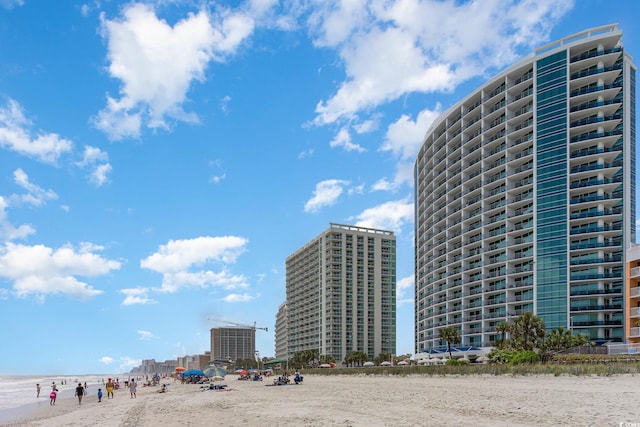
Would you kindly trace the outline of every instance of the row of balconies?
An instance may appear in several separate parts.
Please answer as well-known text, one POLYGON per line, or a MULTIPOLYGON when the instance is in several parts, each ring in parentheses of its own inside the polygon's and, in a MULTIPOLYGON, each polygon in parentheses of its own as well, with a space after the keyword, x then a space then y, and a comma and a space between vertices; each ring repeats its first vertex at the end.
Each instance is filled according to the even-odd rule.
MULTIPOLYGON (((620 136, 620 130, 613 130, 611 131, 596 131, 572 137, 571 142, 575 143, 581 141, 594 140, 598 138, 609 138, 613 136, 620 136)), ((514 141, 509 146, 511 147, 520 143, 532 140, 533 133, 531 132, 514 141)), ((614 120, 619 119, 619 115, 615 115, 602 118, 590 118, 591 121, 606 121, 607 119, 614 120)), ((532 119, 526 119, 528 120, 516 126, 518 130, 522 128, 527 127, 533 124, 532 119)), ((504 135, 501 134, 495 134, 484 143, 486 144, 504 135)), ((440 166, 440 169, 436 168, 435 172, 436 177, 444 172, 444 166, 440 166)), ((469 150, 469 154, 483 146, 481 144, 477 144, 469 150)), ((466 167, 470 167, 477 162, 479 158, 472 159, 466 167)), ((457 156, 452 160, 455 164, 461 161, 461 157, 457 156)), ((436 160, 436 164, 438 165, 445 161, 444 157, 436 160)), ((485 155, 485 157, 496 153, 489 151, 485 155)), ((478 174, 477 171, 470 174, 470 178, 478 174)), ((578 121, 573 124, 580 124, 582 121, 578 121)), ((429 168, 425 164, 425 170, 429 168)), ((502 147, 498 152, 503 151, 502 147)))
MULTIPOLYGON (((485 144, 495 141, 502 137, 518 131, 527 128, 533 124, 533 118, 528 118, 517 124, 511 125, 485 139, 485 144)), ((490 114, 486 119, 491 120, 486 126, 476 129, 468 135, 465 142, 469 142, 506 121, 506 116, 503 115, 493 119, 490 114)), ((572 96, 582 95, 610 89, 622 87, 620 83, 614 83, 609 85, 604 85, 577 89, 571 92, 572 96)), ((606 105, 608 101, 590 101, 573 107, 572 111, 578 111, 582 109, 606 105)), ((609 120, 616 120, 620 118, 614 115, 601 118, 596 118, 586 122, 579 121, 571 123, 573 127, 589 123, 602 122, 609 120)), ((512 113, 510 119, 531 111, 533 107, 525 105, 512 113)), ((453 152, 462 146, 462 140, 451 147, 449 151, 453 152)), ((446 157, 435 157, 433 160, 436 165, 441 164, 446 157)), ((478 144, 471 148, 465 156, 479 148, 483 144, 478 144)), ((454 131, 450 139, 455 138, 461 133, 462 129, 454 131)), ((480 120, 480 117, 476 117, 469 123, 468 127, 480 120)), ((583 140, 579 137, 574 137, 571 142, 577 142, 583 140)), ((605 133, 598 136, 591 136, 591 138, 610 136, 605 133)), ((510 146, 516 145, 522 140, 515 140, 510 146)), ((528 141, 532 135, 525 135, 524 138, 528 141)), ((441 147, 435 151, 438 151, 447 144, 441 144, 441 147)))

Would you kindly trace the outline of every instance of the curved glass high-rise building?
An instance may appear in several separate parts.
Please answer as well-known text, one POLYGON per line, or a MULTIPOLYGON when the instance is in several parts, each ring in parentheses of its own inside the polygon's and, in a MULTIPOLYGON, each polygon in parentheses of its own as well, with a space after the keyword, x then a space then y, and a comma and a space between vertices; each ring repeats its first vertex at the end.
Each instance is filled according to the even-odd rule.
POLYGON ((540 48, 490 80, 441 115, 429 129, 415 163, 415 352, 441 347, 438 331, 447 325, 460 329, 462 345, 491 346, 497 337, 496 325, 530 311, 542 318, 549 329, 563 326, 599 342, 624 340, 624 250, 635 238, 635 67, 622 44, 622 31, 612 25, 591 29, 540 48))

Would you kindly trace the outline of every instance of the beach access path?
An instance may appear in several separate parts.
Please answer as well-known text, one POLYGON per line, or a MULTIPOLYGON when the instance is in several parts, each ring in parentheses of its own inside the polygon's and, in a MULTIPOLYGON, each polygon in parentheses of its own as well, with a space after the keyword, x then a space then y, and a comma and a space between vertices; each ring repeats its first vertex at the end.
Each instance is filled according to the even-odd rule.
POLYGON ((443 376, 339 375, 335 376, 305 375, 302 385, 266 386, 272 382, 238 381, 235 375, 230 375, 222 382, 235 390, 229 391, 202 390, 199 385, 164 382, 170 384, 168 393, 158 393, 159 387, 138 387, 136 399, 131 399, 127 389, 116 390, 114 399, 104 399, 99 404, 94 393, 85 398, 80 406, 75 398, 60 399, 55 406, 40 407, 25 417, 1 425, 4 426, 95 426, 125 427, 166 425, 174 426, 363 426, 601 426, 640 425, 640 376, 622 375, 604 377, 552 376, 548 375, 532 376, 443 376))

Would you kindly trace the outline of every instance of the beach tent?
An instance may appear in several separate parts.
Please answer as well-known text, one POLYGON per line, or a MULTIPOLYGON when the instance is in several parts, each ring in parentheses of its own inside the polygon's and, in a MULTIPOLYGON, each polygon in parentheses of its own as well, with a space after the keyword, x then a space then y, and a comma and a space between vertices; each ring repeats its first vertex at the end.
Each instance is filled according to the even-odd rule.
POLYGON ((224 378, 227 374, 226 370, 214 364, 209 364, 203 371, 203 375, 208 377, 209 378, 224 378))
POLYGON ((374 362, 368 361, 363 363, 363 367, 370 367, 375 365, 374 362))
POLYGON ((180 374, 184 377, 195 375, 204 376, 204 372, 201 370, 188 370, 190 371, 185 371, 180 374))
POLYGON ((392 363, 388 361, 384 361, 380 363, 380 366, 390 366, 391 364, 392 363))

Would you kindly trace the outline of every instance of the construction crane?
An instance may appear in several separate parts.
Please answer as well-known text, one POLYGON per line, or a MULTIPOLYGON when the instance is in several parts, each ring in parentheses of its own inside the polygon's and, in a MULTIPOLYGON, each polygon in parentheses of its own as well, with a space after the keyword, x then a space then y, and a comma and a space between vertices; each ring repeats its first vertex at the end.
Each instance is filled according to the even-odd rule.
POLYGON ((263 330, 267 332, 268 332, 268 328, 266 327, 258 327, 256 326, 256 322, 254 321, 253 325, 248 325, 221 319, 213 318, 209 317, 208 320, 220 323, 222 323, 234 326, 252 329, 253 330, 263 330))

